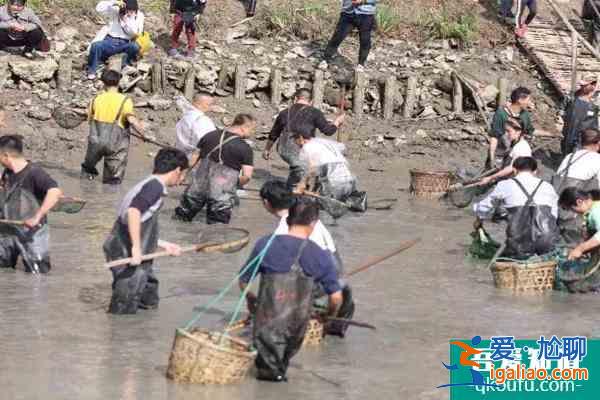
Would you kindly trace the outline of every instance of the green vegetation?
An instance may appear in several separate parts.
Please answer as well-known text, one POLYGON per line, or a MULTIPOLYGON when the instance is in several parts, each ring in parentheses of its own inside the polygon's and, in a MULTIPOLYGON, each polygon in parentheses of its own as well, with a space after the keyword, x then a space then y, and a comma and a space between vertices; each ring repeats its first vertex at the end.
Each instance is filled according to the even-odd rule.
POLYGON ((397 33, 401 30, 401 17, 399 14, 398 8, 384 3, 378 7, 376 18, 378 33, 386 35, 391 35, 397 33))
POLYGON ((436 13, 430 12, 421 16, 417 22, 417 26, 424 30, 429 37, 435 39, 457 39, 464 45, 470 45, 478 38, 478 22, 477 18, 474 14, 470 13, 459 15, 451 15, 444 10, 436 13))

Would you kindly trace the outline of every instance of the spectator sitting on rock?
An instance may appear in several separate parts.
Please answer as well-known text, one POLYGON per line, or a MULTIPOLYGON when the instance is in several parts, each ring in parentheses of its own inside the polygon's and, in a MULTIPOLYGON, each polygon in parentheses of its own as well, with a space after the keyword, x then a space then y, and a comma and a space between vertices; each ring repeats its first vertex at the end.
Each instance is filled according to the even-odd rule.
POLYGON ((144 28, 144 15, 139 9, 137 0, 110 0, 106 1, 100 1, 95 10, 109 19, 109 23, 99 31, 92 43, 89 52, 87 72, 90 80, 96 79, 98 67, 113 55, 125 53, 124 58, 123 66, 132 64, 137 58, 140 52, 140 47, 136 42, 137 37, 143 34, 144 28))
POLYGON ((37 16, 32 9, 26 7, 26 0, 8 0, 4 6, 0 6, 0 50, 9 47, 23 47, 25 55, 32 54, 34 50, 45 52, 49 51, 50 45, 48 40, 42 28, 41 20, 37 16))

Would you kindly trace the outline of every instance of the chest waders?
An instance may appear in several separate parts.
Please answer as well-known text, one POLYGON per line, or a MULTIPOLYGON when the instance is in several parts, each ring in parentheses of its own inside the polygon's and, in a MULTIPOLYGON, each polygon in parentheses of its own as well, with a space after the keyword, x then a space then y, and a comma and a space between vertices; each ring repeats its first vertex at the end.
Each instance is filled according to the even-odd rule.
POLYGON ((300 150, 299 146, 295 143, 292 137, 292 122, 296 122, 301 119, 305 111, 309 109, 309 106, 303 106, 292 115, 290 106, 287 111, 287 121, 286 126, 279 138, 277 144, 277 151, 280 156, 289 166, 289 173, 287 181, 287 185, 289 189, 292 189, 301 181, 303 173, 299 157, 300 150))
MULTIPOLYGON (((116 116, 115 120, 111 123, 106 123, 90 119, 90 130, 88 138, 88 144, 85 159, 81 166, 81 176, 85 179, 94 179, 99 173, 96 167, 97 163, 104 158, 103 176, 102 183, 109 184, 120 184, 125 174, 127 163, 130 139, 129 132, 129 127, 123 129, 119 124, 121 119, 124 106, 129 98, 125 97, 122 102, 116 116)), ((92 116, 94 113, 94 100, 92 103, 92 116)))
POLYGON ((257 308, 254 316, 253 333, 253 343, 258 352, 256 364, 259 379, 274 380, 284 380, 291 359, 301 348, 311 314, 312 306, 312 294, 314 283, 313 279, 305 275, 300 265, 300 258, 306 246, 306 241, 301 245, 290 271, 285 273, 262 274, 260 280, 257 308))
POLYGON ((241 138, 237 136, 231 136, 225 139, 225 130, 221 134, 220 143, 203 158, 199 166, 195 171, 190 185, 183 194, 180 204, 175 210, 175 218, 186 221, 192 221, 195 216, 206 204, 207 210, 206 224, 214 224, 219 223, 228 224, 231 218, 232 210, 240 172, 225 165, 222 158, 223 147, 228 143, 241 138), (218 150, 218 162, 214 161, 209 157, 218 150))
POLYGON ((507 208, 508 216, 506 247, 503 257, 509 257, 517 259, 526 259, 532 256, 545 254, 553 250, 560 237, 555 217, 552 214, 551 206, 541 205, 536 205, 533 200, 543 181, 539 183, 533 192, 529 194, 522 184, 516 178, 510 179, 515 182, 522 192, 526 195, 527 199, 526 203, 522 206, 507 208))
MULTIPOLYGON (((9 225, 0 226, 0 267, 9 268, 15 268, 20 255, 26 272, 35 273, 48 273, 51 268, 49 250, 49 228, 45 219, 37 227, 31 228, 9 225)), ((31 171, 32 164, 30 162, 22 172, 20 179, 7 189, 0 191, 0 200, 2 207, 2 219, 24 220, 33 216, 40 206, 39 202, 34 195, 21 186, 31 171)))

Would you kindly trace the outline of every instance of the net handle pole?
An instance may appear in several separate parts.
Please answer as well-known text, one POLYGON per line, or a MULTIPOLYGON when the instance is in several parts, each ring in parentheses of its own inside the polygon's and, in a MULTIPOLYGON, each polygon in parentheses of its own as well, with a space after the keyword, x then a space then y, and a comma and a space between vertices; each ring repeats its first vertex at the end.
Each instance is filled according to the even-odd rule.
MULTIPOLYGON (((266 247, 239 272, 219 294, 212 299, 207 305, 200 307, 200 309, 194 317, 186 324, 184 328, 187 332, 200 318, 204 314, 206 310, 212 307, 216 304, 230 291, 234 284, 238 282, 239 278, 245 274, 249 269, 253 267, 258 271, 258 267, 275 236, 274 233, 270 238, 268 243, 266 247)), ((255 275, 253 272, 253 276, 255 275)), ((245 293, 243 296, 245 297, 245 293)))
MULTIPOLYGON (((142 262, 153 260, 157 258, 167 257, 172 255, 167 251, 161 251, 143 255, 141 258, 142 262)), ((203 249, 214 245, 214 243, 206 243, 185 247, 181 249, 181 254, 197 251, 198 252, 203 250, 203 249)), ((129 257, 109 262, 104 264, 104 267, 109 268, 117 267, 127 265, 133 261, 133 257, 129 257)))

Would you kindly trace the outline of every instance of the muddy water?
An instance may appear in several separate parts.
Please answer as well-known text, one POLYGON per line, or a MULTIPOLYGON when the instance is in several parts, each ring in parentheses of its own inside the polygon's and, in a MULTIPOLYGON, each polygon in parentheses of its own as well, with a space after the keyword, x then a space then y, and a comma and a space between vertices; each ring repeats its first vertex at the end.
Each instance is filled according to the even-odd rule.
MULTIPOLYGON (((0 388, 0 398, 7 399, 199 399, 289 399, 358 398, 446 399, 447 393, 434 387, 449 381, 440 361, 447 361, 449 338, 507 334, 530 338, 542 334, 597 335, 599 329, 594 317, 600 310, 596 297, 555 294, 546 297, 516 298, 493 289, 489 272, 464 258, 471 218, 465 211, 448 208, 437 203, 413 201, 397 188, 406 187, 406 163, 393 166, 384 174, 361 171, 362 185, 375 197, 401 197, 392 211, 370 211, 363 215, 349 215, 331 229, 348 269, 366 258, 385 253, 402 241, 421 236, 422 243, 394 259, 352 278, 357 304, 356 318, 378 326, 377 333, 352 327, 346 340, 331 338, 321 348, 304 350, 293 361, 288 384, 266 384, 249 379, 241 385, 225 387, 205 387, 172 384, 164 375, 174 331, 193 316, 193 307, 205 303, 237 273, 250 249, 235 254, 186 256, 157 263, 162 301, 157 311, 142 311, 137 316, 114 317, 104 313, 110 294, 111 274, 102 267, 101 245, 112 224, 117 202, 132 184, 145 175, 151 162, 145 151, 136 150, 129 166, 127 182, 118 191, 94 183, 79 183, 75 159, 68 167, 49 169, 70 194, 84 197, 92 201, 78 216, 51 215, 53 271, 49 276, 33 276, 11 270, 0 271, 0 388)), ((242 208, 237 209, 233 225, 250 228, 253 239, 268 232, 276 223, 256 201, 242 200, 242 208)), ((168 197, 161 221, 163 239, 185 243, 206 226, 176 224, 169 219, 176 202, 176 190, 168 197)), ((202 326, 219 326, 237 298, 237 291, 226 297, 224 303, 201 319, 202 326)))

